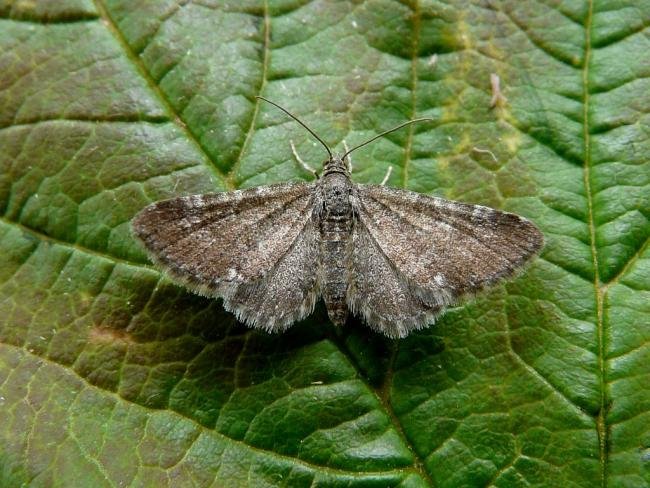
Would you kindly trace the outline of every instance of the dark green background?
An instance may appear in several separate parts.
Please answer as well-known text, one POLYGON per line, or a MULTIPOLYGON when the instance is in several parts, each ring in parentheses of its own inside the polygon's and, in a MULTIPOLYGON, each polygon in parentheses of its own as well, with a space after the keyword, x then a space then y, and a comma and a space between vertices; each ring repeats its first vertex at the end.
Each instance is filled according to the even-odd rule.
POLYGON ((0 486, 354 486, 641 487, 650 484, 650 223, 650 2, 629 0, 319 1, 68 1, 0 0, 0 395, 0 486), (331 328, 322 309, 281 337, 244 329, 215 301, 194 296, 160 276, 130 234, 129 221, 146 204, 166 197, 311 178, 291 157, 290 139, 304 158, 317 168, 326 154, 301 127, 274 108, 255 100, 259 93, 281 104, 305 120, 332 145, 354 144, 412 117, 432 117, 436 122, 407 127, 354 154, 354 181, 378 183, 389 165, 395 169, 388 185, 519 212, 541 227, 548 243, 540 256, 521 277, 449 312, 436 326, 401 341, 387 341, 356 322, 340 332, 331 328), (499 74, 507 103, 491 110, 490 73, 499 74))

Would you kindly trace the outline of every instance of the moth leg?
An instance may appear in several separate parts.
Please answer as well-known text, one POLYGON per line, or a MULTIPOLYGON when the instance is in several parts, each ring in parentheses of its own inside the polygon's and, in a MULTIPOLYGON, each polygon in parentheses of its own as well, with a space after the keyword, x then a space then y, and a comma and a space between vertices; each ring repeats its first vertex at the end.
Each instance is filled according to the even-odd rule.
MULTIPOLYGON (((348 154, 346 158, 348 163, 348 169, 351 174, 353 169, 351 155, 348 154)), ((342 143, 344 147, 344 149, 346 153, 349 152, 349 149, 345 140, 342 140, 342 143)))
POLYGON ((389 179, 392 172, 393 167, 392 166, 389 166, 387 171, 385 175, 380 184, 380 186, 385 186, 389 179))
POLYGON ((313 174, 315 178, 315 179, 319 179, 319 175, 318 175, 317 171, 307 165, 300 157, 298 153, 292 140, 290 140, 290 144, 292 152, 293 155, 297 162, 307 171, 313 174))

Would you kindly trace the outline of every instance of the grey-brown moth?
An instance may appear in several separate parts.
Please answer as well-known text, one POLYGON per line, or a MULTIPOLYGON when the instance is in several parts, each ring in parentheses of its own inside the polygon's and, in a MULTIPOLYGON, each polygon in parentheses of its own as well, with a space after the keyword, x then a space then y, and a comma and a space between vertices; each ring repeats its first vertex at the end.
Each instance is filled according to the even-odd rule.
POLYGON ((224 307, 250 326, 273 332, 283 331, 312 312, 319 297, 323 297, 330 320, 337 325, 343 325, 350 312, 361 316, 371 328, 390 337, 404 337, 414 330, 430 325, 447 307, 461 299, 514 274, 543 247, 543 237, 537 227, 523 217, 483 206, 457 202, 384 186, 357 184, 352 181, 348 162, 350 152, 389 132, 385 132, 341 155, 335 155, 311 129, 277 104, 266 100, 294 118, 322 143, 329 153, 320 176, 312 183, 286 183, 229 192, 196 195, 174 198, 149 205, 136 216, 132 224, 134 232, 149 252, 151 258, 173 278, 200 295, 223 298, 224 307))

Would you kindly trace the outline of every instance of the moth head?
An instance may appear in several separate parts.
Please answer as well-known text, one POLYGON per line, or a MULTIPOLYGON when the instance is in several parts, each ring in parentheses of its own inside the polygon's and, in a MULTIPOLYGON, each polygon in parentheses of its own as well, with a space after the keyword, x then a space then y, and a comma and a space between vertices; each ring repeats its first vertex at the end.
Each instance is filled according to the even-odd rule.
POLYGON ((325 173, 336 172, 349 173, 349 164, 346 157, 342 156, 338 154, 333 154, 331 157, 324 161, 323 168, 325 173))

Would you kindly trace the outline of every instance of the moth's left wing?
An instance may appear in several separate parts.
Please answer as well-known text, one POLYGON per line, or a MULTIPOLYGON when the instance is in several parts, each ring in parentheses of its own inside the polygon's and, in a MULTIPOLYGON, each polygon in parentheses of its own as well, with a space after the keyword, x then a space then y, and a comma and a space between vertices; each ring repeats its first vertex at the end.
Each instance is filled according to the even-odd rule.
MULTIPOLYGON (((358 225, 365 229, 380 252, 390 263, 395 271, 411 289, 413 295, 433 313, 456 301, 460 296, 477 291, 513 274, 541 249, 543 242, 542 234, 531 222, 517 215, 482 206, 450 201, 413 192, 380 186, 357 185, 355 206, 358 225)), ((419 323, 413 327, 421 327, 427 324, 419 323)))
POLYGON ((316 280, 319 258, 312 216, 312 184, 288 183, 229 192, 180 197, 155 203, 141 211, 134 219, 132 225, 135 234, 147 248, 153 260, 174 278, 196 292, 205 295, 222 297, 226 308, 250 325, 271 330, 282 330, 311 311, 315 298, 316 280))

